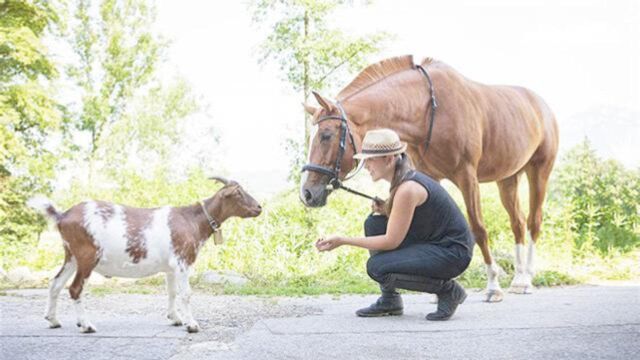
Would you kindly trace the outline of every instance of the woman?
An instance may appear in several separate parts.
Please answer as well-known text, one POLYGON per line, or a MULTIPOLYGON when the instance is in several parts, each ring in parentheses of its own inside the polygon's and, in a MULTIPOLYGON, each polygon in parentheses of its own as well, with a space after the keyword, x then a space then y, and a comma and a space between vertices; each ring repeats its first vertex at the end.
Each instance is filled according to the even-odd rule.
POLYGON ((465 218, 453 200, 439 183, 426 175, 412 169, 406 154, 406 143, 400 142, 398 135, 390 129, 369 130, 363 139, 362 152, 353 156, 364 161, 373 181, 383 179, 390 182, 390 197, 385 204, 374 202, 372 209, 380 215, 371 214, 365 221, 365 237, 351 237, 334 236, 320 239, 315 243, 318 251, 330 251, 342 245, 362 247, 371 251, 371 256, 367 263, 367 274, 381 285, 382 296, 373 304, 356 312, 358 316, 367 317, 403 314, 403 301, 395 289, 403 289, 438 294, 437 311, 426 316, 427 320, 447 320, 453 315, 456 309, 466 298, 465 290, 453 279, 465 271, 471 260, 474 241, 465 218))

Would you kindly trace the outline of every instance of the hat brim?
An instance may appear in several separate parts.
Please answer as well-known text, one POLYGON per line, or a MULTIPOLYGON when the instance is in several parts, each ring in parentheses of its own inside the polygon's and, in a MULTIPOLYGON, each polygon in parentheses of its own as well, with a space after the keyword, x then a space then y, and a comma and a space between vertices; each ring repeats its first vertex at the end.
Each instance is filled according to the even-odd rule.
POLYGON ((362 160, 375 157, 379 157, 399 154, 403 153, 406 151, 407 145, 405 142, 401 142, 401 146, 402 145, 399 149, 393 150, 386 152, 382 152, 368 153, 364 152, 358 153, 353 156, 353 158, 358 160, 362 160))

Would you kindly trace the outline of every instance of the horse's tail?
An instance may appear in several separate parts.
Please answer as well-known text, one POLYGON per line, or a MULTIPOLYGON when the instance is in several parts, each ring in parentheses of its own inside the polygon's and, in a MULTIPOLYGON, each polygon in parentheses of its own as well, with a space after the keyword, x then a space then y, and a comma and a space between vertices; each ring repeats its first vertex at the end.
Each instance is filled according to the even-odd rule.
POLYGON ((35 196, 27 201, 27 205, 32 208, 40 212, 57 223, 59 222, 63 215, 56 209, 51 200, 45 197, 41 196, 35 196))

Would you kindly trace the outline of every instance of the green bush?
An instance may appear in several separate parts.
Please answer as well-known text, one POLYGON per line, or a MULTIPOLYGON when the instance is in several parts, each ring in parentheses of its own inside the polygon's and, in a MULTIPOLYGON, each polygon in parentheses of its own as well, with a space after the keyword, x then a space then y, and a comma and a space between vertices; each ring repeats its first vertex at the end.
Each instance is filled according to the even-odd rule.
POLYGON ((574 250, 576 256, 589 255, 590 249, 594 249, 602 255, 608 255, 613 248, 626 253, 640 246, 640 170, 627 170, 617 162, 612 160, 604 161, 598 158, 587 140, 585 141, 568 152, 556 172, 552 190, 553 200, 561 202, 570 210, 570 221, 575 243, 574 250))
MULTIPOLYGON (((369 211, 369 201, 341 191, 332 193, 326 207, 315 209, 305 208, 298 199, 297 189, 292 189, 262 202, 264 210, 262 215, 253 219, 231 219, 223 225, 225 244, 217 247, 211 240, 203 247, 195 265, 197 274, 207 270, 232 270, 250 278, 250 283, 243 287, 203 287, 210 291, 240 294, 268 294, 369 293, 377 291, 377 286, 366 274, 367 250, 345 246, 328 253, 318 253, 313 244, 319 236, 334 234, 363 236, 363 222, 369 211)), ((558 165, 551 181, 550 195, 545 203, 542 233, 537 245, 536 265, 538 272, 533 284, 544 286, 570 284, 590 279, 632 279, 640 276, 637 264, 640 259, 638 205, 639 176, 637 171, 629 171, 614 162, 599 160, 586 143, 572 150, 558 165)), ((221 186, 208 181, 202 171, 193 171, 182 181, 173 181, 161 172, 148 177, 142 177, 133 173, 127 176, 118 188, 84 189, 78 185, 59 202, 67 206, 86 198, 96 198, 136 206, 186 205, 211 195, 221 186)), ((483 213, 494 257, 506 273, 501 279, 502 286, 507 287, 513 275, 513 254, 514 242, 507 213, 501 205, 496 184, 483 184, 481 188, 483 213)), ((4 264, 27 265, 36 270, 57 267, 62 257, 62 246, 55 241, 57 234, 47 233, 36 249, 31 245, 20 248, 13 246, 3 248, 4 264)), ((477 246, 472 264, 459 280, 468 287, 483 288, 486 284, 485 266, 477 246)), ((460 193, 452 184, 444 184, 462 209, 464 204, 460 193)), ((528 209, 528 192, 525 180, 519 192, 523 209, 528 209)), ((380 188, 364 186, 369 182, 356 183, 355 187, 368 192, 380 192, 380 188)))

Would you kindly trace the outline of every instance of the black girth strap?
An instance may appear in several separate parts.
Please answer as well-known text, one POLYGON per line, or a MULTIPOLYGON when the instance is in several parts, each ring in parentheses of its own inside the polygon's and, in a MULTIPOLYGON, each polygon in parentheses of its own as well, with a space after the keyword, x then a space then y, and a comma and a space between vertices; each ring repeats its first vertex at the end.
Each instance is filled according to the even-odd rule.
POLYGON ((431 78, 425 68, 418 64, 416 67, 419 70, 424 74, 427 79, 429 85, 429 89, 431 96, 431 106, 432 110, 430 114, 429 128, 426 142, 425 147, 425 153, 428 149, 430 144, 433 128, 436 110, 438 105, 437 104, 434 90, 433 85, 431 78))

